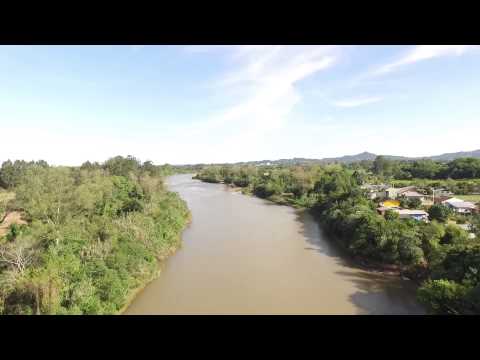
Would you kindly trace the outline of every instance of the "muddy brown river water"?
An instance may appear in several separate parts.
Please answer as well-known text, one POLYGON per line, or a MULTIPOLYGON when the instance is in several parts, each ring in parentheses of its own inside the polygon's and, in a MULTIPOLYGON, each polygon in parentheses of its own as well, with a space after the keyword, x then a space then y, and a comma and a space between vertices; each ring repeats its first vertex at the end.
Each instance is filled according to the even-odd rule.
POLYGON ((415 285, 407 280, 355 268, 324 234, 316 221, 308 213, 235 192, 225 185, 204 183, 193 179, 191 175, 175 175, 167 179, 169 189, 178 193, 187 202, 192 214, 192 222, 183 234, 183 244, 176 254, 165 262, 160 277, 149 284, 132 302, 124 314, 423 314, 423 310, 415 301, 415 285))

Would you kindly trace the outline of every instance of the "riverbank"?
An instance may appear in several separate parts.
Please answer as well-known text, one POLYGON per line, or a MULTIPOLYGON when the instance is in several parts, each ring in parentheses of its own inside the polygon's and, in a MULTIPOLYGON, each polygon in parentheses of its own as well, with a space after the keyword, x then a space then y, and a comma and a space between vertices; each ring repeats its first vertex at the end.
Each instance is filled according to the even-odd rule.
POLYGON ((128 296, 125 304, 115 315, 123 315, 128 308, 135 299, 151 282, 155 280, 161 276, 162 269, 166 261, 177 252, 177 250, 181 248, 182 244, 182 234, 185 229, 191 224, 192 217, 190 211, 185 225, 181 232, 177 236, 176 240, 175 245, 171 247, 160 256, 157 263, 157 268, 155 272, 149 277, 143 281, 141 285, 134 289, 133 288, 128 296))
MULTIPOLYGON (((342 241, 335 241, 335 244, 341 248, 344 256, 348 259, 351 264, 359 269, 382 275, 399 277, 405 280, 410 280, 419 285, 422 279, 418 277, 418 274, 412 272, 404 266, 393 264, 383 264, 358 256, 354 256, 348 253, 348 249, 344 246, 342 241)), ((235 192, 239 192, 246 195, 269 201, 278 205, 287 206, 300 210, 307 211, 315 217, 315 211, 310 207, 299 204, 291 194, 274 195, 269 197, 263 198, 255 195, 249 187, 239 187, 232 184, 226 184, 222 181, 216 182, 205 181, 198 178, 193 178, 203 182, 210 183, 214 183, 227 186, 231 190, 235 192)))
POLYGON ((211 314, 226 315, 230 314, 299 315, 315 314, 322 315, 345 314, 423 314, 424 310, 416 301, 414 284, 396 277, 363 270, 351 265, 340 249, 324 232, 309 211, 297 210, 290 206, 278 206, 255 197, 242 196, 231 187, 193 180, 188 175, 177 175, 168 178, 168 189, 177 193, 187 204, 192 216, 192 222, 182 234, 182 248, 162 264, 161 275, 142 290, 124 313, 126 315, 202 315, 211 314))

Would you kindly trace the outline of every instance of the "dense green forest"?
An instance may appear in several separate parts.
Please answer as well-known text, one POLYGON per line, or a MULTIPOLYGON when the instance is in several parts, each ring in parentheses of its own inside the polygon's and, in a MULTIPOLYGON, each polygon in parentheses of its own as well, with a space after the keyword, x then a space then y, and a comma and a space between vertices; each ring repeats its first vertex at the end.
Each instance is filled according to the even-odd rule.
POLYGON ((189 213, 185 203, 177 195, 166 190, 162 181, 163 176, 170 174, 175 170, 170 166, 156 166, 149 162, 142 163, 131 156, 125 158, 118 156, 102 164, 86 162, 81 167, 53 167, 44 162, 5 161, 0 172, 0 221, 6 213, 21 213, 23 224, 12 224, 5 235, 0 237, 0 314, 116 314, 125 306, 135 292, 158 274, 160 261, 173 252, 179 245, 181 232, 188 220, 189 213))
MULTIPOLYGON (((384 161, 380 159, 370 167, 366 164, 314 166, 211 166, 205 168, 197 174, 197 178, 207 182, 221 182, 242 188, 244 193, 248 193, 280 203, 285 203, 309 208, 332 238, 348 251, 352 256, 368 260, 377 264, 392 264, 398 266, 402 272, 421 283, 418 293, 418 299, 434 313, 467 314, 480 314, 480 220, 477 214, 470 219, 477 236, 475 239, 468 238, 468 233, 458 226, 446 223, 452 215, 445 207, 438 205, 430 209, 431 222, 427 223, 411 220, 400 220, 395 212, 387 212, 385 218, 376 212, 377 204, 368 198, 360 186, 366 182, 380 182, 384 180, 385 174, 379 164, 384 161)), ((457 165, 466 163, 460 159, 447 164, 443 168, 455 169, 457 165)), ((420 165, 408 164, 412 169, 420 165)))
POLYGON ((413 185, 426 187, 426 186, 438 188, 441 187, 457 194, 461 194, 480 193, 480 159, 476 158, 461 158, 448 162, 444 162, 429 160, 403 161, 395 160, 389 160, 382 156, 378 156, 374 161, 363 161, 355 163, 349 165, 350 168, 363 170, 374 175, 371 181, 382 182, 388 182, 397 187, 413 185))

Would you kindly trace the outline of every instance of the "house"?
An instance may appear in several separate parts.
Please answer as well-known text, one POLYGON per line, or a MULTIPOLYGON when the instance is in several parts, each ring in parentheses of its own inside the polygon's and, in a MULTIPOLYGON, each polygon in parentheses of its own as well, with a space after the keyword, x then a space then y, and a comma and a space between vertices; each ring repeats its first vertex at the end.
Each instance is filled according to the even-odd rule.
POLYGON ((416 191, 410 190, 409 190, 400 194, 401 197, 404 197, 410 199, 417 198, 421 200, 425 199, 426 195, 420 193, 416 191))
POLYGON ((401 188, 397 188, 391 187, 386 189, 385 192, 386 197, 390 199, 396 199, 403 194, 409 191, 415 191, 417 187, 413 186, 408 186, 406 187, 401 188))
POLYGON ((400 219, 412 219, 420 221, 428 221, 428 213, 422 210, 418 210, 404 209, 397 207, 390 207, 382 206, 377 208, 377 212, 381 215, 384 216, 386 212, 388 210, 396 212, 399 216, 400 219))
POLYGON ((442 201, 441 203, 444 205, 445 205, 456 202, 462 202, 463 200, 458 198, 452 197, 451 197, 447 199, 442 201))
POLYGON ((372 200, 378 198, 378 199, 382 199, 386 197, 385 192, 385 190, 389 187, 386 185, 382 184, 378 185, 374 184, 366 184, 361 186, 362 189, 366 190, 367 193, 367 197, 372 200))
POLYGON ((448 197, 453 197, 453 193, 452 192, 442 188, 438 189, 433 189, 433 190, 435 197, 445 197, 450 198, 448 197))
POLYGON ((399 214, 399 218, 402 219, 408 219, 408 218, 420 221, 428 221, 428 213, 422 210, 399 209, 398 209, 397 209, 392 210, 396 212, 399 214))
POLYGON ((414 190, 407 190, 399 195, 399 197, 405 198, 409 200, 415 199, 419 199, 420 200, 422 205, 433 205, 433 202, 430 196, 420 193, 414 190))
POLYGON ((400 201, 396 200, 387 200, 383 201, 383 202, 379 204, 384 207, 391 208, 400 207, 400 201))
POLYGON ((455 198, 450 198, 448 199, 441 202, 441 203, 446 206, 452 209, 454 212, 464 214, 470 214, 476 212, 477 212, 477 208, 475 204, 471 202, 465 201, 461 199, 455 198))
POLYGON ((448 201, 444 203, 444 204, 452 209, 454 212, 464 214, 470 214, 474 212, 476 212, 477 208, 476 208, 475 204, 472 203, 467 201, 462 201, 448 202, 448 201))
POLYGON ((437 196, 435 193, 434 201, 433 199, 435 205, 436 204, 443 204, 444 202, 445 201, 452 198, 452 196, 437 196))

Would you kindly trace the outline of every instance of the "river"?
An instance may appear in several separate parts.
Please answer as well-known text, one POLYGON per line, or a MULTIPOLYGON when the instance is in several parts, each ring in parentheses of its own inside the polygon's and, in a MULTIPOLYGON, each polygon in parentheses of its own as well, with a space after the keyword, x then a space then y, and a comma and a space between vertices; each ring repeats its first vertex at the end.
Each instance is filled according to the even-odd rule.
POLYGON ((204 183, 193 179, 191 175, 176 175, 166 179, 169 189, 178 193, 187 202, 192 214, 192 222, 183 234, 183 245, 163 266, 160 277, 149 284, 132 302, 124 314, 423 314, 423 310, 415 301, 415 285, 407 280, 355 268, 325 236, 317 223, 309 213, 236 192, 224 185, 204 183))

